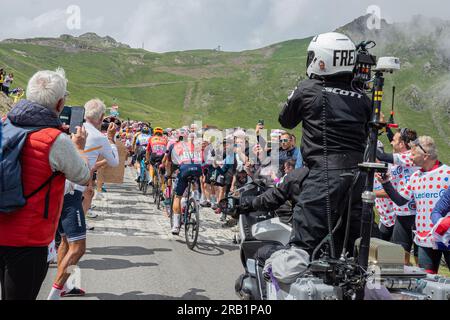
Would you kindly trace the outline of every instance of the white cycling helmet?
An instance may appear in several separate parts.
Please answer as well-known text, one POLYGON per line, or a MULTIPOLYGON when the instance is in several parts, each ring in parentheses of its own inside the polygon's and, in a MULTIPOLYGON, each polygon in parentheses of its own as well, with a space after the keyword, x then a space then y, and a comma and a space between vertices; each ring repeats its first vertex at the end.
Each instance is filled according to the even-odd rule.
POLYGON ((307 74, 310 79, 314 73, 316 76, 327 76, 353 72, 356 60, 356 46, 350 38, 343 34, 332 32, 330 33, 321 34, 313 38, 308 48, 307 67, 307 74))

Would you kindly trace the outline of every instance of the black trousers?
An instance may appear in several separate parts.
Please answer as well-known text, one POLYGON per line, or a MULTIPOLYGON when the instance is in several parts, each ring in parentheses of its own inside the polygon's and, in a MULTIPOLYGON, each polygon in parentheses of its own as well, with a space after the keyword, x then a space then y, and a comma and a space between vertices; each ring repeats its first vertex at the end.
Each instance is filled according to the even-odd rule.
POLYGON ((2 300, 36 300, 48 270, 47 255, 48 257, 48 247, 40 247, 30 248, 22 247, 18 248, 12 247, 0 247, 0 274, 1 296, 2 300))
MULTIPOLYGON (((328 222, 326 208, 326 194, 327 189, 325 181, 325 170, 317 169, 311 169, 308 177, 304 182, 299 196, 296 200, 297 205, 294 209, 293 231, 290 242, 312 254, 315 249, 328 234, 328 222)), ((328 172, 329 180, 329 191, 331 203, 331 208, 333 227, 337 224, 339 217, 344 216, 343 223, 334 236, 335 253, 338 258, 342 252, 344 240, 350 191, 349 191, 353 181, 353 177, 343 177, 342 174, 355 173, 359 171, 355 170, 335 169, 328 172)), ((366 178, 366 174, 360 174, 359 178, 354 186, 352 196, 352 205, 350 223, 349 243, 347 248, 349 253, 353 255, 354 243, 361 235, 362 194, 364 189, 366 178)), ((373 236, 378 236, 377 226, 374 222, 373 227, 373 236)))

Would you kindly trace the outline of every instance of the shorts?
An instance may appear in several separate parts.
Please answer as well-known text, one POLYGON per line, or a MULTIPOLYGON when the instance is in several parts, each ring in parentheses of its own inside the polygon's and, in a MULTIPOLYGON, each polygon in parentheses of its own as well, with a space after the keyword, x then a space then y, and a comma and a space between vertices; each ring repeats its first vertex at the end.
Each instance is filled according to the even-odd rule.
POLYGON ((138 163, 142 163, 140 162, 145 159, 146 155, 146 148, 142 147, 140 147, 137 151, 137 155, 136 159, 138 163))
POLYGON ((64 198, 64 203, 58 227, 58 231, 60 235, 66 237, 69 243, 77 241, 86 239, 86 225, 84 213, 82 205, 82 192, 76 190, 73 195, 68 193, 64 198))
POLYGON ((381 223, 379 225, 380 238, 385 241, 391 241, 393 233, 394 227, 395 226, 388 227, 381 223))
POLYGON ((450 251, 435 250, 431 248, 423 247, 419 247, 418 255, 419 263, 419 267, 429 272, 437 273, 439 271, 442 255, 444 255, 444 258, 449 269, 450 269, 450 251))
POLYGON ((208 166, 208 167, 204 169, 205 181, 206 184, 211 185, 212 183, 211 178, 213 173, 215 169, 214 170, 213 166, 208 166))
POLYGON ((180 196, 179 197, 183 196, 183 195, 186 190, 188 186, 188 179, 191 177, 199 177, 203 174, 202 173, 201 165, 191 164, 187 165, 184 165, 180 166, 180 171, 177 178, 177 185, 175 191, 176 196, 180 196))
POLYGON ((415 225, 415 214, 410 216, 397 216, 392 236, 392 242, 402 246, 406 252, 410 253, 413 243, 414 236, 413 232, 415 225))
POLYGON ((161 164, 164 157, 164 155, 158 155, 152 154, 150 157, 150 163, 153 167, 154 166, 158 164, 161 164))

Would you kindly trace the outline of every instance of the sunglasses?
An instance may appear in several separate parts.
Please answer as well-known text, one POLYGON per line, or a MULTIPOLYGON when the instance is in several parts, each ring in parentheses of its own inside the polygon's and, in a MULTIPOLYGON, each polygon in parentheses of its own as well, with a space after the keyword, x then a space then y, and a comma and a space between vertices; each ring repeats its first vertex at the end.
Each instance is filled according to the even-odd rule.
POLYGON ((280 142, 283 143, 288 143, 291 141, 288 139, 281 139, 280 142))
POLYGON ((410 147, 413 148, 411 147, 416 147, 416 146, 420 148, 426 156, 429 153, 426 151, 425 150, 421 145, 419 141, 419 139, 414 140, 416 141, 410 142, 410 147))

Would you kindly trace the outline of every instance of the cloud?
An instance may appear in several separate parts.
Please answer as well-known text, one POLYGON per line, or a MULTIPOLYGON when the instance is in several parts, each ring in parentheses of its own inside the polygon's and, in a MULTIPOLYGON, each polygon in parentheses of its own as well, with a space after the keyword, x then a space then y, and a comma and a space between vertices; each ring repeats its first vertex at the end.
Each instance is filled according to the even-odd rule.
POLYGON ((379 6, 383 17, 391 21, 407 21, 416 13, 450 19, 450 3, 439 0, 428 0, 425 5, 422 0, 399 1, 383 0, 239 0, 128 0, 123 2, 104 0, 14 0, 14 6, 22 9, 18 13, 2 15, 2 27, 0 31, 0 39, 16 37, 21 38, 45 36, 57 36, 63 33, 77 35, 87 32, 95 32, 103 36, 109 35, 134 47, 140 47, 144 41, 146 49, 158 52, 216 47, 220 44, 225 50, 234 51, 251 49, 291 39, 302 38, 319 33, 333 30, 366 13, 368 6, 374 4, 379 6), (66 25, 66 8, 74 4, 81 8, 82 18, 82 30, 69 30, 66 25))

